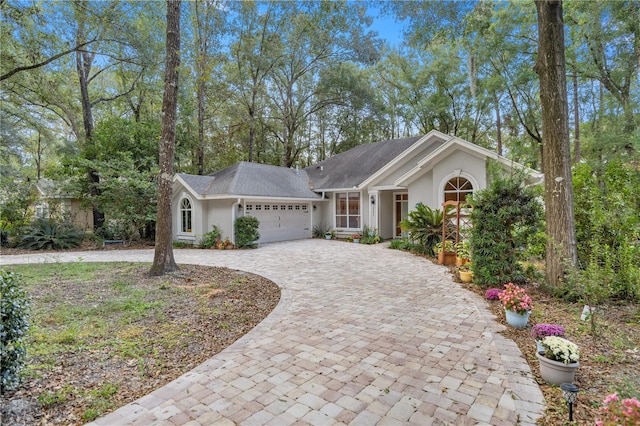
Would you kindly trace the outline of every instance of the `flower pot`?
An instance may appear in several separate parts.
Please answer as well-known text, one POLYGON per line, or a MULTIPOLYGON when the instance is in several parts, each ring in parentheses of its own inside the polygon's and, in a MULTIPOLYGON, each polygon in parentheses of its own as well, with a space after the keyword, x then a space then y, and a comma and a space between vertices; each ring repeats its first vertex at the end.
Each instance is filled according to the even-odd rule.
POLYGON ((460 267, 461 266, 469 262, 469 259, 466 258, 456 257, 456 266, 460 267))
POLYGON ((473 278, 473 272, 469 271, 459 271, 459 275, 462 282, 467 283, 471 283, 473 278))
POLYGON ((330 240, 332 239, 332 235, 330 234, 326 235, 325 234, 325 238, 326 240, 330 240))
POLYGON ((442 265, 451 265, 455 264, 456 259, 456 255, 455 252, 446 252, 442 251, 438 253, 438 263, 442 265))
POLYGON ((573 383, 576 371, 579 366, 579 362, 577 362, 566 364, 546 358, 543 354, 536 352, 536 356, 539 361, 540 375, 548 384, 559 385, 563 383, 573 383))
POLYGON ((353 239, 353 243, 359 243, 360 241, 360 239, 353 239))
POLYGON ((526 311, 523 315, 513 311, 505 309, 506 320, 508 324, 515 328, 522 329, 526 328, 528 323, 528 319, 530 315, 530 311, 526 311))

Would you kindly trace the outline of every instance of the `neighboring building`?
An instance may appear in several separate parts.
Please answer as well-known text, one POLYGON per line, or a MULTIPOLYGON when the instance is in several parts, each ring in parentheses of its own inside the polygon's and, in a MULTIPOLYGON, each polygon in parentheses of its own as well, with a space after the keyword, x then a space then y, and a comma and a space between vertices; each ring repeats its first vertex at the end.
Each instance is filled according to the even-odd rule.
POLYGON ((34 206, 34 214, 35 218, 48 218, 53 217, 70 219, 75 228, 84 231, 91 231, 93 228, 93 214, 92 210, 86 208, 81 205, 81 201, 62 191, 54 181, 47 179, 40 179, 36 186, 39 193, 39 197, 34 206))
POLYGON ((487 187, 487 164, 491 159, 507 169, 523 169, 530 183, 541 182, 542 175, 480 146, 436 131, 432 131, 424 136, 386 141, 362 145, 301 170, 245 162, 241 162, 208 176, 176 174, 173 188, 174 240, 197 243, 202 235, 218 225, 224 235, 233 241, 235 218, 244 215, 256 216, 260 222, 260 243, 309 238, 315 225, 325 226, 343 236, 362 230, 364 226, 377 229, 380 236, 386 239, 400 237, 399 222, 406 217, 412 206, 423 203, 433 208, 441 208, 443 202, 449 200, 463 201, 469 193, 487 187))

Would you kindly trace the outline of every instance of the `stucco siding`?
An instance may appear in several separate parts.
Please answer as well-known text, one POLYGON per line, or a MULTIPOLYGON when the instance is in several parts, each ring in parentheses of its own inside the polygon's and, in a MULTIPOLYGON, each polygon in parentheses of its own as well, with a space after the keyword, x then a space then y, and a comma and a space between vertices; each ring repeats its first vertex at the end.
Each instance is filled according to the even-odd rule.
POLYGON ((204 217, 205 223, 205 228, 203 233, 210 232, 215 224, 222 232, 222 239, 230 238, 228 239, 234 242, 233 227, 234 218, 242 215, 237 209, 233 211, 236 200, 228 199, 224 199, 222 200, 208 200, 204 201, 205 209, 205 213, 204 217))
POLYGON ((432 181, 433 185, 432 191, 436 196, 434 203, 441 208, 441 205, 444 200, 444 196, 443 189, 446 182, 453 177, 458 176, 462 176, 470 180, 474 186, 474 190, 477 190, 486 188, 486 160, 462 151, 456 151, 435 164, 433 170, 433 177, 432 181))

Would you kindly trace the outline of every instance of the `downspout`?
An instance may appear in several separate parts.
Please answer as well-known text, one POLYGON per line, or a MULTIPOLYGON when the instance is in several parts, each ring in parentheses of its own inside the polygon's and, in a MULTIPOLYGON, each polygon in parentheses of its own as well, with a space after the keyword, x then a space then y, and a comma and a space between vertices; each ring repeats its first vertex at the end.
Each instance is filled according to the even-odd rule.
POLYGON ((232 206, 232 218, 231 231, 231 235, 230 239, 233 244, 235 245, 235 222, 237 218, 237 208, 238 206, 242 206, 242 199, 238 198, 236 202, 232 206))

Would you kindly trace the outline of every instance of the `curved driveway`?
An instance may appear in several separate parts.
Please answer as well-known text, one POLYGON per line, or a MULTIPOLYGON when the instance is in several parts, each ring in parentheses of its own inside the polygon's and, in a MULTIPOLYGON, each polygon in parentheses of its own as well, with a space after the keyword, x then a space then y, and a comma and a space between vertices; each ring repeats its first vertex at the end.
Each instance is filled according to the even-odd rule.
MULTIPOLYGON (((447 270, 424 259, 379 245, 370 246, 323 240, 302 240, 265 245, 256 250, 238 251, 199 250, 174 250, 177 262, 228 267, 260 274, 277 283, 282 289, 282 298, 275 310, 252 331, 226 349, 193 370, 154 392, 95 421, 91 425, 283 425, 298 424, 329 425, 341 424, 372 425, 414 424, 419 425, 533 424, 544 412, 543 396, 517 346, 497 333, 504 327, 495 322, 483 299, 452 282, 447 270)), ((151 261, 154 253, 149 250, 131 250, 2 256, 0 264, 63 261, 151 261)))

